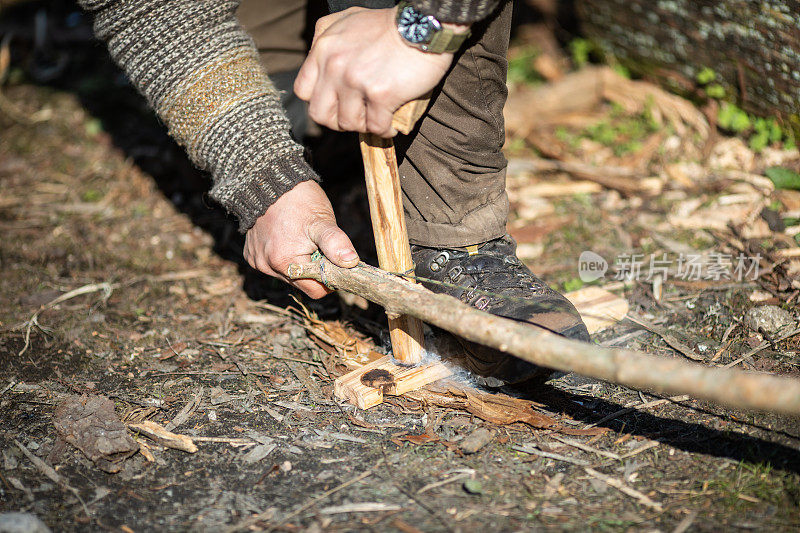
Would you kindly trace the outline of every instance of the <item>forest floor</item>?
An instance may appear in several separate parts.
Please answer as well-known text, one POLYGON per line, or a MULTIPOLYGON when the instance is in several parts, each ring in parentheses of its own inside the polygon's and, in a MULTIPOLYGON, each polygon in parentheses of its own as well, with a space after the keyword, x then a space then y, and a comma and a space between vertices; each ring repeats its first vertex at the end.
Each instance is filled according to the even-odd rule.
MULTIPOLYGON (((399 396, 364 412, 333 397, 333 381, 347 358, 386 349, 384 317, 357 299, 334 295, 317 302, 291 300, 288 288, 249 269, 241 259, 242 239, 232 221, 206 198, 207 180, 196 172, 97 47, 74 30, 72 63, 59 79, 35 82, 13 70, 0 95, 0 458, 0 512, 30 511, 56 531, 101 530, 465 531, 582 530, 715 531, 723 529, 797 530, 800 525, 800 426, 795 418, 730 410, 686 397, 667 398, 569 374, 529 390, 498 390, 557 423, 547 429, 520 422, 502 424, 464 409, 399 396), (80 396, 111 399, 114 411, 92 413, 110 427, 153 421, 195 441, 196 453, 171 448, 130 429, 134 449, 111 458, 77 450, 55 427, 71 429, 63 413, 80 396)), ((626 100, 609 95, 588 111, 565 115, 523 133, 509 120, 510 231, 520 243, 520 257, 553 287, 569 292, 591 283, 627 299, 630 317, 593 336, 593 342, 718 365, 800 377, 800 332, 797 328, 800 192, 775 189, 763 175, 768 166, 798 170, 800 155, 775 145, 754 153, 743 141, 702 127, 706 113, 671 115, 676 102, 655 97, 626 100), (609 270, 594 280, 579 271, 579 256, 588 250, 607 260, 609 270)), ((342 225, 373 265, 364 189, 358 176, 329 187, 342 225)), ((515 116, 524 115, 525 91, 560 87, 554 82, 511 90, 515 116)), ((71 434, 86 451, 98 431, 71 434)), ((356 151, 335 161, 350 161, 359 165, 356 151)), ((325 176, 324 145, 316 157, 325 176)), ((639 90, 619 81, 627 96, 639 90)))

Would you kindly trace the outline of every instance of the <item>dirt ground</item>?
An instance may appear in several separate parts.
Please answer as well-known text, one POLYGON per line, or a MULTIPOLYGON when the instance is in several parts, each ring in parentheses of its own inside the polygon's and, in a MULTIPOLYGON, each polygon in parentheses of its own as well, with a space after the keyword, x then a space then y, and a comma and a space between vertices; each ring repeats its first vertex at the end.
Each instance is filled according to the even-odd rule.
MULTIPOLYGON (((206 198, 207 181, 189 164, 78 23, 61 38, 72 47, 67 69, 51 80, 12 70, 0 97, 0 415, 0 510, 36 513, 53 531, 114 530, 444 531, 611 530, 653 531, 796 530, 800 525, 800 424, 793 418, 729 410, 685 397, 669 399, 570 374, 530 389, 501 391, 525 401, 566 429, 539 429, 523 423, 496 425, 467 411, 399 397, 363 412, 332 395, 336 363, 355 341, 378 351, 387 345, 381 311, 335 295, 317 302, 291 300, 289 289, 250 270, 241 260, 242 239, 232 222, 206 198), (189 454, 135 434, 144 451, 121 460, 112 474, 58 436, 55 409, 73 395, 110 397, 122 422, 175 423, 173 432, 192 437, 199 450, 189 454), (472 453, 464 440, 483 436, 482 446, 472 453), (320 329, 338 335, 336 343, 321 341, 320 329)), ((594 335, 594 342, 719 365, 798 376, 800 334, 782 338, 745 326, 745 314, 755 306, 778 305, 797 321, 797 275, 786 251, 798 247, 790 231, 776 228, 770 216, 798 210, 796 196, 708 169, 709 157, 756 157, 747 176, 759 175, 767 156, 797 166, 797 150, 747 156, 733 138, 718 138, 708 152, 688 150, 679 134, 678 147, 649 151, 645 167, 662 184, 657 194, 639 194, 532 167, 536 145, 511 137, 509 183, 513 207, 509 230, 520 241, 520 256, 547 281, 563 291, 579 288, 578 255, 589 249, 610 261, 636 253, 648 258, 698 254, 762 254, 765 267, 752 279, 617 279, 614 268, 594 283, 626 298, 632 318, 594 335), (701 173, 694 187, 675 177, 682 168, 701 173)), ((343 225, 372 264, 363 188, 356 178, 328 184, 343 225)), ((637 166, 634 158, 662 128, 643 132, 647 140, 627 153, 606 153, 598 141, 552 126, 548 132, 588 164, 637 166)), ((605 104, 600 117, 613 123, 620 110, 605 104)), ((317 147, 316 160, 324 173, 328 145, 317 147)))

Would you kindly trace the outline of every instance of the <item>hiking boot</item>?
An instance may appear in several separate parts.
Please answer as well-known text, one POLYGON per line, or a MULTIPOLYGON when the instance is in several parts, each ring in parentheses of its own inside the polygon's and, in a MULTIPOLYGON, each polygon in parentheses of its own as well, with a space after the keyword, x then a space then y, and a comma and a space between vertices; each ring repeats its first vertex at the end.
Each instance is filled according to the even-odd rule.
MULTIPOLYGON (((516 242, 508 235, 482 244, 462 249, 443 249, 412 245, 412 255, 415 265, 415 274, 423 285, 434 292, 450 295, 471 306, 502 317, 535 324, 565 337, 589 342, 590 338, 587 329, 575 307, 562 295, 556 292, 529 270, 516 256, 516 242)), ((456 337, 465 351, 463 363, 483 385, 497 387, 507 384, 518 384, 531 379, 549 377, 553 372, 497 350, 456 337)))

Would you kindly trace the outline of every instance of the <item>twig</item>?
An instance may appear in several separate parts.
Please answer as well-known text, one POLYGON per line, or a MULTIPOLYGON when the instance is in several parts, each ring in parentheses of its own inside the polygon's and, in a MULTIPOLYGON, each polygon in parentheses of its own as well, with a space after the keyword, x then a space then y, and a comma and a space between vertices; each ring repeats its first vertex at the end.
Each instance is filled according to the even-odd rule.
POLYGON ((198 406, 202 397, 204 388, 201 386, 192 399, 186 403, 186 404, 173 419, 172 421, 168 423, 165 427, 168 431, 171 431, 185 422, 198 406))
POLYGON ((133 431, 143 434, 161 445, 190 453, 194 453, 198 450, 191 438, 185 435, 176 434, 167 430, 162 426, 152 421, 146 421, 138 423, 127 424, 128 428, 133 431))
POLYGON ((621 480, 599 472, 589 467, 584 468, 587 474, 600 480, 626 494, 638 500, 643 504, 661 513, 663 509, 660 503, 655 502, 643 493, 627 485, 621 480))
POLYGON ((689 396, 685 395, 681 395, 663 399, 653 400, 649 402, 639 404, 621 409, 604 417, 596 422, 588 425, 587 427, 594 427, 623 415, 634 411, 647 409, 665 404, 671 402, 678 402, 688 400, 689 396))
MULTIPOLYGON (((399 481, 400 478, 397 472, 392 468, 391 463, 387 460, 385 448, 381 447, 381 452, 383 455, 383 460, 386 462, 388 474, 395 488, 416 503, 438 521, 449 532, 455 533, 455 531, 446 517, 442 517, 436 510, 430 506, 415 493, 405 488, 399 481)), ((401 459, 400 464, 405 464, 401 459)))
POLYGON ((265 353, 265 356, 272 358, 281 360, 297 362, 314 366, 323 367, 322 363, 315 361, 305 359, 289 357, 285 356, 279 356, 271 354, 265 353))
POLYGON ((658 446, 661 444, 657 441, 650 441, 627 453, 620 456, 620 459, 623 460, 639 454, 643 452, 658 446))
POLYGON ((78 296, 92 293, 102 291, 104 292, 104 301, 108 299, 113 291, 124 286, 130 286, 144 281, 151 282, 165 282, 186 280, 208 272, 204 270, 191 270, 187 271, 175 272, 154 276, 145 276, 123 283, 111 283, 107 282, 88 284, 70 291, 57 297, 53 300, 42 306, 32 315, 30 319, 18 327, 25 327, 25 342, 23 347, 17 356, 21 356, 26 352, 30 345, 30 338, 31 332, 34 327, 40 327, 38 323, 38 317, 45 311, 59 304, 78 296))
POLYGON ((5 387, 0 392, 0 396, 2 396, 8 391, 14 388, 18 382, 18 381, 12 379, 12 381, 5 387))
POLYGON ((392 313, 411 315, 471 341, 495 348, 532 363, 562 371, 569 371, 638 389, 650 390, 664 394, 690 394, 695 397, 737 408, 762 410, 793 415, 800 414, 800 381, 788 377, 721 369, 679 359, 661 357, 626 349, 608 348, 564 338, 525 322, 518 322, 475 309, 450 296, 435 293, 400 277, 362 263, 351 269, 337 267, 326 259, 309 263, 291 265, 287 272, 291 279, 322 279, 320 265, 324 264, 327 284, 361 296, 382 306, 392 313))
POLYGON ((319 510, 320 515, 325 515, 349 513, 370 512, 401 511, 403 507, 396 504, 389 504, 381 502, 360 502, 327 507, 319 510))
POLYGON ((241 446, 257 444, 257 441, 247 438, 225 437, 199 436, 192 436, 191 439, 196 442, 223 443, 235 446, 241 446))
POLYGON ((608 458, 616 460, 620 459, 619 455, 614 453, 598 449, 591 447, 579 442, 556 435, 551 435, 552 438, 558 441, 573 447, 608 458))
POLYGON ((579 466, 587 466, 592 463, 581 459, 577 459, 551 452, 547 452, 537 449, 532 446, 519 445, 515 445, 510 447, 514 450, 546 458, 569 463, 579 466))
POLYGON ((44 305, 32 315, 30 319, 24 323, 26 329, 25 336, 25 342, 23 347, 17 355, 21 356, 26 352, 30 345, 30 335, 33 327, 39 327, 38 318, 42 312, 70 299, 86 294, 102 291, 104 292, 104 299, 108 298, 113 290, 119 287, 117 283, 113 284, 105 282, 106 283, 88 284, 63 294, 44 305))
POLYGON ((91 518, 89 511, 78 490, 70 486, 66 480, 59 474, 53 468, 40 458, 31 453, 25 446, 14 438, 14 443, 42 474, 55 483, 72 493, 78 500, 82 506, 87 517, 91 518))
POLYGON ((421 488, 417 491, 417 495, 421 494, 429 490, 452 483, 459 480, 469 478, 474 476, 474 471, 471 473, 464 473, 458 474, 447 479, 427 484, 421 488))
POLYGON ((689 359, 696 361, 703 361, 704 359, 696 354, 694 352, 691 348, 671 334, 664 328, 661 328, 640 318, 627 314, 626 318, 636 323, 660 337, 671 347, 689 359))
POLYGON ((747 360, 761 351, 776 343, 787 339, 799 333, 800 333, 800 328, 797 328, 786 334, 780 336, 769 341, 765 342, 754 348, 739 358, 732 362, 721 367, 726 369, 731 368, 744 361, 747 360))
MULTIPOLYGON (((290 520, 329 496, 354 484, 372 475, 379 465, 383 463, 383 458, 375 463, 373 467, 348 481, 341 484, 325 492, 321 495, 311 500, 273 525, 270 529, 271 531, 290 520)), ((226 530, 226 533, 233 533, 240 530, 247 529, 262 520, 269 518, 272 513, 266 512, 244 520, 232 526, 226 530)))

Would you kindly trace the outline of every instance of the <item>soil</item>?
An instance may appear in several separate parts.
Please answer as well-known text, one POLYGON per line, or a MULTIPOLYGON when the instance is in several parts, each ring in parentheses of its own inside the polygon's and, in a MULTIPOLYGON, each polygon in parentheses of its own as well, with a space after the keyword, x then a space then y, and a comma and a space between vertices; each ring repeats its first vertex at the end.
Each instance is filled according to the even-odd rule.
MULTIPOLYGON (((529 389, 503 392, 539 402, 541 411, 578 430, 595 423, 606 431, 594 436, 571 436, 518 424, 496 426, 468 413, 396 397, 365 412, 336 399, 324 362, 331 350, 307 331, 298 315, 281 311, 294 303, 290 289, 251 270, 241 259, 242 238, 233 221, 207 199, 208 180, 194 169, 88 36, 84 22, 63 37, 70 64, 55 80, 32 79, 30 72, 2 88, 2 98, 35 124, 0 113, 0 302, 0 512, 24 511, 36 514, 55 531, 114 530, 456 531, 587 530, 710 531, 737 529, 796 530, 800 525, 800 425, 795 418, 735 411, 687 398, 652 403, 661 397, 569 374, 529 389), (188 416, 172 431, 195 438, 196 454, 167 448, 139 435, 153 459, 138 454, 124 461, 121 472, 108 475, 73 447, 60 442, 52 421, 56 407, 70 395, 103 395, 113 400, 121 421, 170 423, 188 405, 188 416), (459 442, 482 427, 491 431, 492 440, 472 454, 462 453, 459 442), (55 467, 58 483, 27 457, 21 447, 55 467), (47 303, 82 286, 97 289, 53 305, 47 303)), ((730 242, 710 230, 667 230, 669 213, 697 192, 678 191, 657 197, 627 197, 606 189, 551 199, 552 214, 527 221, 516 204, 510 223, 523 246, 544 251, 525 261, 559 290, 575 285, 580 251, 592 250, 603 256, 688 249, 731 253, 730 242)), ((656 299, 651 279, 615 284, 634 312, 677 336, 708 364, 731 364, 770 335, 748 330, 741 322, 756 293, 797 315, 791 287, 775 269, 752 282, 664 282, 662 298, 656 299)), ((385 324, 379 311, 334 294, 318 302, 301 300, 311 314, 345 323, 344 332, 379 347, 385 346, 385 324)), ((329 187, 344 226, 368 261, 372 255, 363 189, 357 179, 329 187)), ((595 342, 683 358, 662 336, 626 319, 593 337, 595 342)), ((755 370, 798 376, 800 337, 795 334, 736 364, 755 370)), ((511 174, 511 190, 542 182, 570 183, 566 176, 511 174)), ((769 254, 776 241, 760 238, 748 243, 769 254)), ((323 162, 333 144, 318 146, 315 159, 323 162)), ((726 190, 701 191, 709 203, 726 190)))

